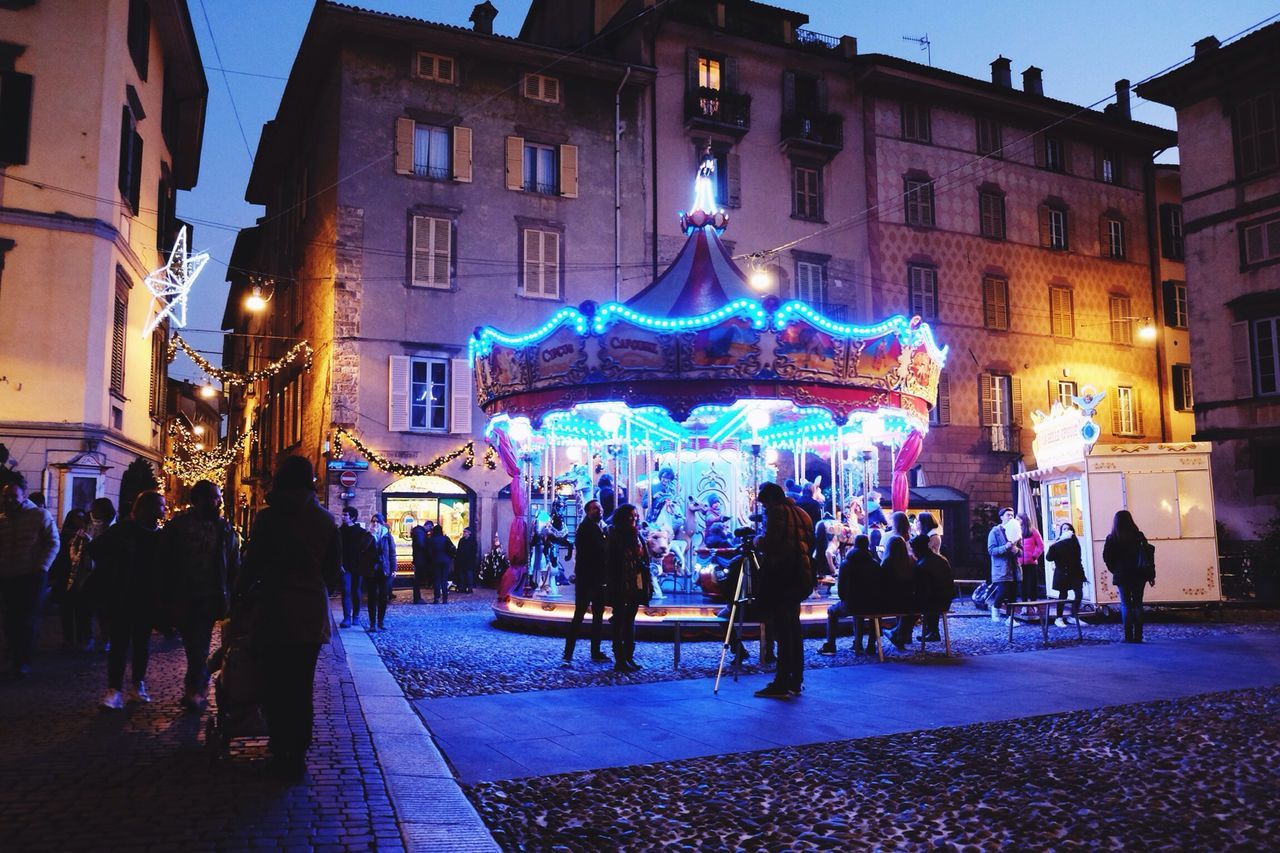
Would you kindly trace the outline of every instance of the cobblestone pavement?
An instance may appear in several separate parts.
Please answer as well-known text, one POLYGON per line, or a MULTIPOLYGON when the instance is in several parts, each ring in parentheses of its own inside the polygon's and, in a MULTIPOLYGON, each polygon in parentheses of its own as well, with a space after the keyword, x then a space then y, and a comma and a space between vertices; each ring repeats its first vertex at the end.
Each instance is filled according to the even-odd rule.
POLYGON ((1030 849, 1082 848, 1095 849, 1274 850, 1280 826, 1275 804, 1280 785, 1280 688, 1272 687, 1023 719, 701 759, 474 785, 467 792, 505 850, 579 850, 1030 849))
POLYGON ((153 698, 151 705, 131 705, 123 712, 105 713, 96 707, 105 687, 105 655, 56 651, 56 613, 51 611, 45 620, 44 642, 33 674, 20 683, 0 685, 0 848, 15 851, 152 850, 399 850, 404 848, 384 780, 338 644, 323 649, 317 673, 316 741, 309 753, 306 781, 291 787, 264 774, 265 739, 237 739, 231 756, 211 766, 204 746, 203 719, 181 713, 178 704, 185 661, 180 644, 155 635, 147 683, 153 698))
MULTIPOLYGON (((410 699, 469 696, 615 684, 630 684, 714 676, 720 657, 721 643, 712 640, 683 643, 681 669, 673 670, 671 640, 638 641, 636 658, 645 668, 637 673, 615 673, 610 665, 589 663, 589 641, 580 637, 572 667, 560 668, 564 637, 521 633, 495 626, 491 608, 495 592, 478 588, 474 594, 452 596, 449 605, 415 605, 407 603, 408 591, 400 591, 387 616, 388 632, 372 635, 385 664, 410 699)), ((1195 636, 1210 632, 1247 632, 1274 625, 1280 616, 1276 611, 1248 610, 1225 611, 1220 622, 1199 610, 1149 611, 1146 632, 1152 640, 1195 636)), ((1016 627, 1012 644, 1007 643, 1007 627, 981 616, 951 619, 953 654, 976 655, 1031 651, 1041 648, 1040 625, 1016 627)), ((1075 628, 1049 628, 1054 647, 1121 641, 1124 635, 1117 616, 1085 628, 1084 641, 1077 640, 1075 628)), ((851 637, 838 639, 838 655, 830 658, 818 654, 821 638, 805 640, 805 668, 875 664, 875 657, 856 657, 851 651, 851 637)), ((943 655, 941 643, 931 643, 922 654, 917 644, 900 653, 885 641, 885 659, 943 655)), ((754 642, 748 642, 753 659, 741 670, 749 675, 773 670, 758 666, 754 642)), ((607 622, 604 650, 609 653, 607 622)))

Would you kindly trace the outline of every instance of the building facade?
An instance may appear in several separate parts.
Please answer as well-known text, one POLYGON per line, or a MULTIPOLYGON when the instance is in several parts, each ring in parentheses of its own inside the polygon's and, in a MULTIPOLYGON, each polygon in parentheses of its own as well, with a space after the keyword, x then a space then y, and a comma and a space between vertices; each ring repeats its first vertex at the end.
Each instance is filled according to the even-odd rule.
POLYGON ((1276 117, 1280 99, 1273 61, 1280 48, 1280 25, 1271 25, 1225 46, 1212 36, 1197 42, 1193 61, 1139 87, 1139 94, 1177 109, 1183 202, 1181 227, 1184 236, 1188 312, 1192 341, 1192 367, 1199 391, 1194 400, 1195 438, 1213 442, 1212 462, 1218 518, 1235 539, 1257 539, 1280 505, 1280 219, 1280 147, 1276 117))
POLYGON ((102 495, 117 499, 122 471, 139 457, 158 464, 163 450, 167 367, 165 324, 143 337, 153 306, 143 278, 164 263, 179 225, 174 210, 175 191, 196 185, 208 88, 186 4, 180 0, 79 0, 73 2, 0 5, 0 366, 0 438, 33 489, 43 489, 58 518, 102 495))

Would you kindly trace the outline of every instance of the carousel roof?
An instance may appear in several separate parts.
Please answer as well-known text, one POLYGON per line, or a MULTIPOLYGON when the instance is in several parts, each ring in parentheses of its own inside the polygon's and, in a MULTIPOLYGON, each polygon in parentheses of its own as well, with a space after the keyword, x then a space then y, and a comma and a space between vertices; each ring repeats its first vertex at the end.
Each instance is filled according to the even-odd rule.
POLYGON ((679 317, 708 314, 736 300, 755 298, 746 277, 734 262, 713 225, 708 224, 693 230, 677 258, 658 278, 625 303, 633 310, 654 316, 679 317))

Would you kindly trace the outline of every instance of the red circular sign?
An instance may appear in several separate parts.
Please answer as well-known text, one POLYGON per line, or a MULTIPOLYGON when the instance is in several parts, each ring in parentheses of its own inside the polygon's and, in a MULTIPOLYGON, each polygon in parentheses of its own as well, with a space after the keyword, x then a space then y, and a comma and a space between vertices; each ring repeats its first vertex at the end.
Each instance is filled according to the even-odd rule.
POLYGON ((343 488, 350 489, 354 487, 357 483, 357 474, 352 471, 344 471, 340 474, 339 481, 343 488))

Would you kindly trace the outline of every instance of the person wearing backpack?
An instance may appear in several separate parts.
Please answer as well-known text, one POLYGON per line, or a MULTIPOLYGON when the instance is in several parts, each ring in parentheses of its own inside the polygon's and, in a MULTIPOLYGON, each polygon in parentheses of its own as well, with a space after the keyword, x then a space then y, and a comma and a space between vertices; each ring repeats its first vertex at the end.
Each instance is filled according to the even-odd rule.
POLYGON ((1106 537, 1103 553, 1103 561, 1113 576, 1113 582, 1119 591, 1125 642, 1138 643, 1143 642, 1143 604, 1144 584, 1155 585, 1154 550, 1127 510, 1120 510, 1115 514, 1111 533, 1106 537))

